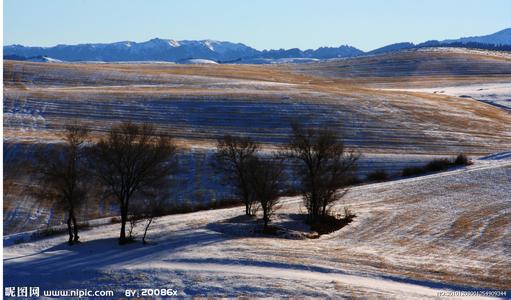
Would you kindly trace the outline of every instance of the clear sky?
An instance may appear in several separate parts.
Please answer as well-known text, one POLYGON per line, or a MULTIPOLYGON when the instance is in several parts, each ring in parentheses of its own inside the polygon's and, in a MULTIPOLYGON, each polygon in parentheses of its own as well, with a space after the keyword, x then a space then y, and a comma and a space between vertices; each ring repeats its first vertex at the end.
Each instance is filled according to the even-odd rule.
POLYGON ((63 44, 110 42, 129 40, 140 42, 156 37, 178 39, 211 39, 241 42, 258 49, 298 47, 302 49, 349 44, 365 51, 392 43, 405 41, 420 42, 432 39, 440 39, 489 34, 511 26, 511 0, 505 0, 283 0, 90 0, 4 0, 4 45, 13 44, 48 46, 63 44))

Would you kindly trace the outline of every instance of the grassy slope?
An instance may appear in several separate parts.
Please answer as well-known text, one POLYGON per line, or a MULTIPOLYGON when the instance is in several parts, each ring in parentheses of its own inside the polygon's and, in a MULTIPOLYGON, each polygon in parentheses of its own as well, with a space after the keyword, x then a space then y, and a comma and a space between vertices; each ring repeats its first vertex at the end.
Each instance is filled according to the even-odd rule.
POLYGON ((462 151, 473 154, 483 154, 511 147, 511 116, 494 107, 468 99, 409 92, 383 91, 374 87, 384 84, 413 86, 428 81, 484 81, 509 80, 511 63, 508 59, 465 54, 416 52, 354 59, 335 62, 289 66, 210 65, 206 66, 97 64, 48 64, 8 62, 4 66, 5 98, 4 102, 6 137, 13 140, 19 137, 19 128, 37 128, 23 133, 25 139, 53 134, 68 117, 78 118, 99 133, 117 119, 151 120, 176 137, 191 139, 191 144, 228 132, 249 134, 268 143, 279 143, 287 132, 290 119, 313 119, 317 122, 340 126, 346 135, 348 144, 360 148, 365 152, 396 153, 453 153, 462 151))

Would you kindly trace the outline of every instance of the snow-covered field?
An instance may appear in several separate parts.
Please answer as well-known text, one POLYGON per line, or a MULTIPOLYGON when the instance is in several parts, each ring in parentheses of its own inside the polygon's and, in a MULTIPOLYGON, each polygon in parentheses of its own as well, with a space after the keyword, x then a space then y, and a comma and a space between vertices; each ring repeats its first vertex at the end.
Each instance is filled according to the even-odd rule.
MULTIPOLYGON (((158 219, 149 234, 152 244, 144 246, 139 242, 123 246, 116 245, 119 224, 98 226, 81 233, 82 243, 71 247, 64 243, 66 238, 62 235, 4 247, 4 285, 40 286, 44 289, 72 289, 79 288, 115 290, 118 296, 124 295, 124 289, 159 288, 174 288, 183 296, 295 296, 385 298, 436 298, 439 291, 452 290, 494 289, 511 291, 511 154, 501 153, 477 160, 472 166, 432 175, 353 188, 338 207, 349 206, 357 215, 355 221, 341 230, 317 239, 288 239, 272 237, 244 237, 217 229, 222 225, 222 221, 242 214, 242 207, 168 216, 158 219)), ((281 199, 284 204, 278 212, 278 219, 285 219, 304 210, 298 197, 281 199)))
POLYGON ((454 96, 464 98, 470 98, 490 104, 497 106, 497 107, 511 111, 511 82, 504 82, 502 83, 470 84, 470 85, 442 86, 444 85, 432 88, 420 88, 398 89, 388 89, 386 90, 403 91, 409 91, 429 93, 454 96))

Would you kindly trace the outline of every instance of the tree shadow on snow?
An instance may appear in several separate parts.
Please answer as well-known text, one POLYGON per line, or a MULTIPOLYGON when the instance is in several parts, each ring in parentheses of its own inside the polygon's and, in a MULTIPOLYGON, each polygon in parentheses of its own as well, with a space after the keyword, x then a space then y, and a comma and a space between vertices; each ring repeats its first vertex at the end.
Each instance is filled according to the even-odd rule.
POLYGON ((75 277, 81 272, 85 270, 115 269, 115 265, 124 266, 146 262, 155 261, 174 252, 182 251, 188 248, 194 248, 209 245, 230 239, 218 233, 208 231, 187 229, 174 231, 156 244, 150 245, 143 245, 140 241, 119 246, 115 237, 86 241, 70 246, 66 243, 62 243, 33 254, 4 259, 4 284, 20 282, 25 284, 39 282, 58 281, 60 277, 66 280, 66 276, 75 277))

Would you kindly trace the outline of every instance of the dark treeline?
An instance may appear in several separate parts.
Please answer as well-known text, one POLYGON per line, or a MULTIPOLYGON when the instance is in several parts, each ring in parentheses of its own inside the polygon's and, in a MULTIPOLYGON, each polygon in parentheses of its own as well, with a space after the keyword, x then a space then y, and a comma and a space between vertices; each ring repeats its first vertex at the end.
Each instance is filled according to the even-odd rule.
POLYGON ((501 44, 492 44, 473 42, 442 42, 434 40, 435 41, 429 41, 416 45, 415 48, 439 47, 465 48, 474 49, 488 50, 497 51, 511 51, 511 45, 501 44))
MULTIPOLYGON (((69 245, 78 242, 77 210, 87 196, 98 199, 108 198, 118 203, 120 210, 120 224, 119 243, 123 244, 133 240, 133 229, 138 222, 146 221, 142 241, 146 242, 147 232, 155 217, 165 214, 166 200, 176 187, 174 183, 179 169, 177 148, 172 138, 156 129, 153 125, 126 122, 112 127, 106 136, 95 142, 90 141, 87 131, 76 125, 66 126, 63 143, 42 155, 37 156, 33 169, 37 182, 31 193, 42 201, 54 201, 64 207, 68 217, 69 245)), ((355 152, 346 150, 339 130, 307 127, 300 123, 293 123, 288 140, 282 147, 272 151, 265 151, 263 146, 248 137, 227 135, 217 139, 217 148, 213 157, 212 166, 225 185, 232 188, 234 197, 244 203, 244 214, 254 216, 260 211, 265 230, 269 226, 274 213, 279 206, 279 198, 290 190, 294 190, 302 195, 309 222, 317 222, 328 216, 331 207, 344 196, 359 157, 355 152), (291 188, 289 181, 296 183, 291 188)))

